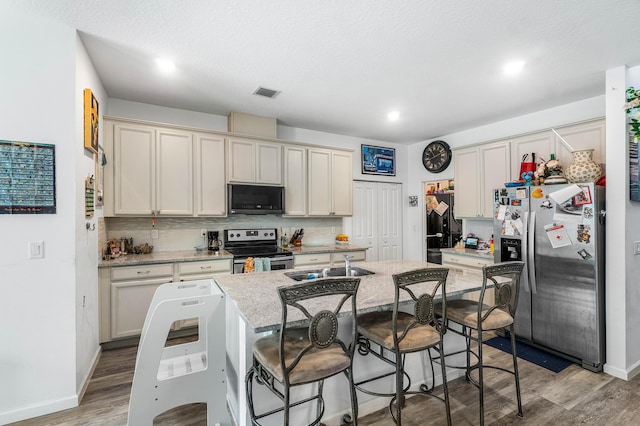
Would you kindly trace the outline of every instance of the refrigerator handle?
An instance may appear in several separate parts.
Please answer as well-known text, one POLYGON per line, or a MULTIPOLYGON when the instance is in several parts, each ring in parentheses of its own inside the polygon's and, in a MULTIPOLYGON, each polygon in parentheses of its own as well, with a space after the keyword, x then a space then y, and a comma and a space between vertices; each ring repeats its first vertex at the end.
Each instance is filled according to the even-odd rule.
POLYGON ((527 241, 527 257, 529 285, 533 294, 537 293, 536 277, 535 270, 535 235, 536 213, 531 211, 530 218, 527 232, 529 237, 527 241))
MULTIPOLYGON (((527 244, 528 238, 529 216, 528 212, 524 212, 523 215, 524 223, 525 225, 523 230, 521 252, 521 258, 525 263, 525 268, 524 273, 528 275, 528 249, 527 244)), ((528 284, 523 288, 525 292, 530 293, 531 291, 531 287, 528 280, 522 280, 528 284)))

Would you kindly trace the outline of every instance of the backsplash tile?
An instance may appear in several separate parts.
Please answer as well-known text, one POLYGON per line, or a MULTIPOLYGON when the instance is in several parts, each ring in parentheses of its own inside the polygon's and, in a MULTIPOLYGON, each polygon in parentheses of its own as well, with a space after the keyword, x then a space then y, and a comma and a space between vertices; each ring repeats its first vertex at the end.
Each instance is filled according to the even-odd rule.
POLYGON ((223 230, 233 228, 237 229, 250 228, 282 228, 287 235, 291 236, 291 228, 304 228, 305 233, 303 243, 307 245, 318 245, 332 243, 336 234, 342 232, 343 228, 342 218, 292 218, 270 215, 242 215, 233 217, 217 218, 203 218, 155 217, 155 228, 151 227, 151 217, 145 218, 108 217, 104 218, 106 234, 100 233, 99 248, 105 247, 107 239, 116 238, 133 238, 135 246, 146 243, 153 246, 155 251, 189 250, 200 245, 206 245, 206 239, 200 235, 200 230, 205 228, 210 231, 220 231, 220 239, 223 240, 223 230), (153 240, 150 233, 152 229, 157 229, 159 238, 153 240))

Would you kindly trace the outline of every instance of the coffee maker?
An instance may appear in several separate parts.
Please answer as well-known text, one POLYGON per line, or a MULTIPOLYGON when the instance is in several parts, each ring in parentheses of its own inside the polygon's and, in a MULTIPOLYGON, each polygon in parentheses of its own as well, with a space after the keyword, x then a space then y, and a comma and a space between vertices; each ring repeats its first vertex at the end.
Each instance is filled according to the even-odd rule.
POLYGON ((218 252, 220 248, 219 231, 207 231, 208 243, 208 250, 211 251, 218 252))

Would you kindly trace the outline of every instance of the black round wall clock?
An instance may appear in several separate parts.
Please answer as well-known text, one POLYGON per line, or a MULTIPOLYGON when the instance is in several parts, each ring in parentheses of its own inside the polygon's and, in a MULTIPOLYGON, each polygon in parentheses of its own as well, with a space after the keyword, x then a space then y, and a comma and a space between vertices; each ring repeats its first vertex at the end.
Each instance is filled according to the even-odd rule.
POLYGON ((445 170, 450 164, 452 157, 452 153, 449 146, 445 141, 437 140, 428 144, 424 150, 422 156, 422 161, 426 170, 433 173, 439 173, 445 170))

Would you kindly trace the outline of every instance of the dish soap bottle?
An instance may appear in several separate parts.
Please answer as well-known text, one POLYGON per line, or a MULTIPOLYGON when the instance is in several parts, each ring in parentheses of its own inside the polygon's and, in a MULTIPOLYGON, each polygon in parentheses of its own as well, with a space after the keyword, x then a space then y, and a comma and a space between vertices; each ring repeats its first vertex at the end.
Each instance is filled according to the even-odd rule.
POLYGON ((490 240, 489 238, 489 248, 491 253, 494 253, 494 238, 492 233, 490 240))

